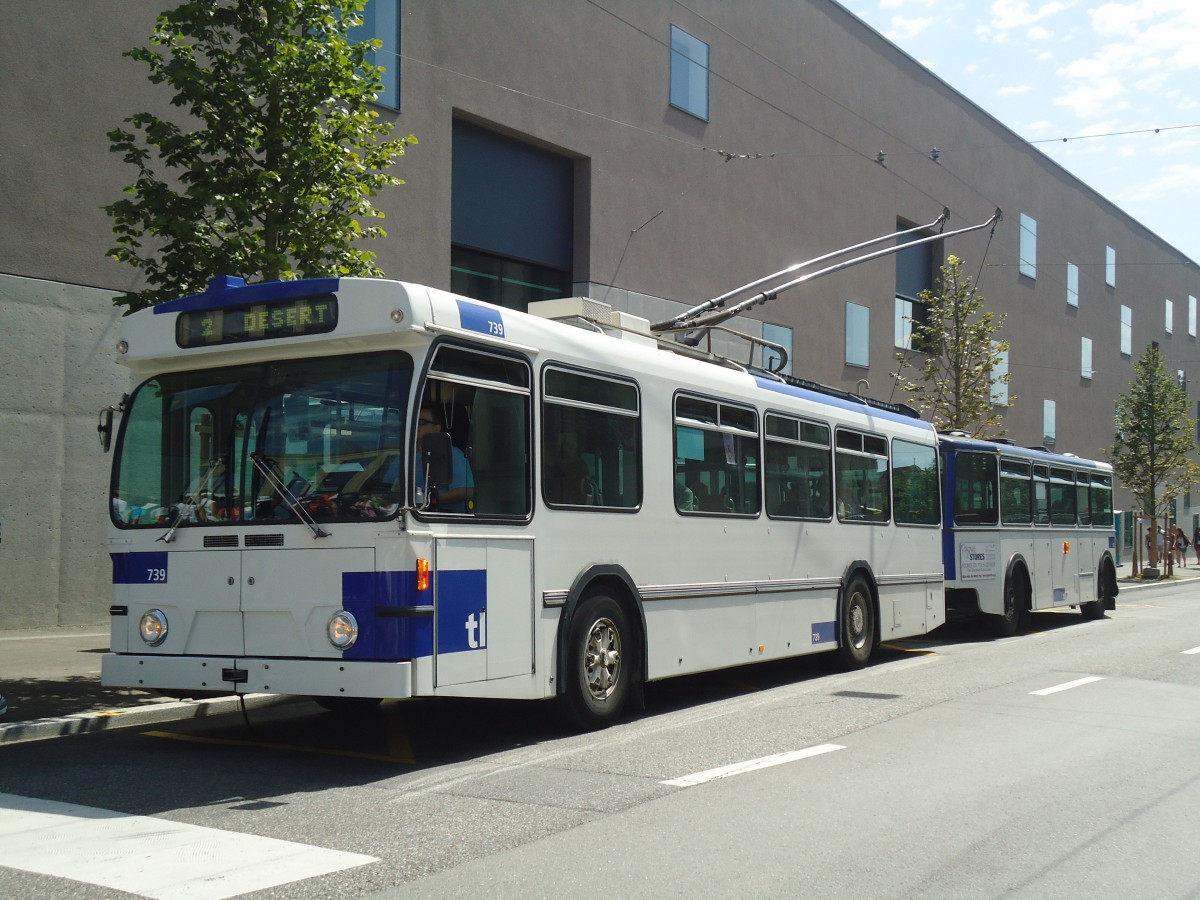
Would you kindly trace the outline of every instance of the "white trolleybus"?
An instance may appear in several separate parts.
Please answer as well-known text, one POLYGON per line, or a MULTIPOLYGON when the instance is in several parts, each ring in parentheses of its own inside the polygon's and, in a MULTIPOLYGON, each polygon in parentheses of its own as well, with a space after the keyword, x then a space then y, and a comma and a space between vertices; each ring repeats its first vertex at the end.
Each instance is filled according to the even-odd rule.
POLYGON ((1002 637, 1017 633, 1033 611, 1077 606, 1086 618, 1103 618, 1105 610, 1114 609, 1118 588, 1114 558, 1113 473, 1108 463, 1003 443, 945 434, 938 436, 943 469, 944 525, 943 532, 948 615, 984 614, 1002 637))
POLYGON ((944 622, 937 434, 907 409, 822 390, 672 339, 676 333, 712 336, 719 299, 657 326, 587 300, 548 301, 523 314, 410 283, 351 278, 249 284, 226 276, 203 292, 127 316, 117 354, 137 381, 132 393, 100 416, 102 440, 116 432, 109 545, 113 569, 112 652, 103 659, 103 683, 178 694, 262 692, 310 695, 331 706, 358 698, 466 697, 552 699, 585 728, 607 724, 645 681, 834 649, 853 667, 865 664, 879 641, 923 634, 944 622))

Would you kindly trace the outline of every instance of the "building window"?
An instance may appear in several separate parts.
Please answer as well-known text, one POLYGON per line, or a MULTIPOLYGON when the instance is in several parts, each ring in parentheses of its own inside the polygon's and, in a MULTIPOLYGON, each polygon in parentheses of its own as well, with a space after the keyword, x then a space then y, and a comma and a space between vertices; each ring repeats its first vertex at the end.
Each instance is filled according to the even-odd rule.
POLYGON ((1132 311, 1130 307, 1122 305, 1120 308, 1120 353, 1129 357, 1132 353, 1132 311))
POLYGON ((467 296, 525 311, 529 302, 571 296, 574 243, 574 160, 457 119, 452 125, 451 208, 451 289, 467 296))
POLYGON ((845 361, 847 365, 869 367, 870 308, 856 303, 847 302, 845 316, 845 361))
POLYGON ((1079 272, 1078 268, 1075 264, 1068 262, 1066 271, 1067 289, 1067 302, 1069 306, 1078 308, 1079 304, 1079 272))
POLYGON ((1177 382, 1180 389, 1186 393, 1187 389, 1187 374, 1185 370, 1179 369, 1177 372, 1177 382))
POLYGON ((383 90, 376 98, 377 104, 400 110, 400 41, 401 31, 400 0, 368 0, 362 12, 364 24, 350 30, 348 37, 353 42, 377 38, 383 45, 367 54, 367 62, 384 68, 382 75, 383 90))
POLYGON ((1090 380, 1093 374, 1092 363, 1092 339, 1085 337, 1081 337, 1081 366, 1080 373, 1082 378, 1090 380))
POLYGON ((1114 248, 1106 246, 1105 278, 1107 286, 1115 288, 1116 264, 1116 252, 1114 248))
POLYGON ((1197 298, 1194 296, 1189 296, 1188 301, 1188 335, 1193 338, 1197 336, 1197 298))
MULTIPOLYGON (((793 331, 791 327, 764 322, 762 326, 762 337, 766 340, 784 347, 787 354, 787 362, 779 371, 784 374, 792 374, 793 340, 793 331)), ((763 366, 772 371, 779 362, 779 354, 768 348, 763 349, 763 366)))
POLYGON ((1165 331, 1168 335, 1173 334, 1173 301, 1169 299, 1165 299, 1165 331))
POLYGON ((1023 213, 1020 216, 1020 274, 1036 279, 1037 245, 1037 221, 1023 213))
POLYGON ((994 406, 1007 406, 1009 402, 1009 386, 1007 382, 999 380, 1009 373, 1009 350, 996 350, 996 355, 998 359, 992 370, 991 400, 994 406))
MULTIPOLYGON (((895 346, 905 349, 912 349, 912 335, 913 325, 924 325, 928 317, 927 306, 920 298, 922 293, 935 290, 934 275, 940 253, 940 242, 934 242, 904 247, 896 253, 896 271, 895 346)), ((901 245, 920 239, 924 235, 910 234, 897 238, 901 245)), ((897 221, 897 231, 907 231, 914 226, 902 221, 897 221)))
POLYGON ((1048 447, 1056 445, 1056 401, 1047 399, 1043 402, 1043 444, 1048 447))
POLYGON ((675 26, 671 25, 670 101, 670 105, 708 122, 709 112, 709 45, 675 26))

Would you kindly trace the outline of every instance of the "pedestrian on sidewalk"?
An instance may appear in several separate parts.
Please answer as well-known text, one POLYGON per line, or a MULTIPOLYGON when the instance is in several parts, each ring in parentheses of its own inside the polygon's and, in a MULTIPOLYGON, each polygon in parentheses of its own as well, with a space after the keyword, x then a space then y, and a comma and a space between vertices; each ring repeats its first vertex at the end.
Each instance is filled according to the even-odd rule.
POLYGON ((1175 548, 1177 561, 1182 567, 1186 567, 1186 554, 1189 544, 1188 540, 1180 527, 1174 525, 1175 537, 1175 548))
POLYGON ((7 711, 8 711, 7 702, 3 694, 0 692, 0 718, 6 715, 7 711))

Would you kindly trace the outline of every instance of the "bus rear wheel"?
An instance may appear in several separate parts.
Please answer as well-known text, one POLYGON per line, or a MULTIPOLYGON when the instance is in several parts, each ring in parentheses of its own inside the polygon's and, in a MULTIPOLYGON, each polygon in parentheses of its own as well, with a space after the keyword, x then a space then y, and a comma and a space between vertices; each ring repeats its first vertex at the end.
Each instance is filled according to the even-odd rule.
POLYGON ((1108 601, 1110 597, 1115 600, 1115 576, 1108 567, 1102 565, 1097 576, 1095 601, 1080 605, 1080 611, 1084 619, 1092 620, 1104 618, 1108 601))
POLYGON ((839 652, 845 665, 853 669, 863 668, 870 659, 876 638, 874 606, 870 589, 863 576, 854 576, 845 589, 839 617, 839 652))
POLYGON ((615 599, 604 594, 595 594, 583 599, 573 618, 568 646, 566 692, 563 699, 569 723, 583 730, 591 730, 607 726, 619 717, 627 700, 634 675, 636 654, 625 610, 615 599))
POLYGON ((1024 598, 1020 580, 1015 571, 1006 574, 1003 594, 1004 608, 1002 614, 993 614, 988 616, 993 633, 999 637, 1010 637, 1016 635, 1026 615, 1024 598))

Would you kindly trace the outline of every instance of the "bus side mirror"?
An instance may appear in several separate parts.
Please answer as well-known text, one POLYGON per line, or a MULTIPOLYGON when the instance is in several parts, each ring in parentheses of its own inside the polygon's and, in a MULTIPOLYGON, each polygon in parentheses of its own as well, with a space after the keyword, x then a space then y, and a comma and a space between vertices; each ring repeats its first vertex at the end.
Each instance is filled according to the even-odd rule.
POLYGON ((109 452, 112 435, 114 408, 110 406, 103 409, 99 412, 99 421, 97 427, 103 451, 105 453, 109 452))
POLYGON ((421 444, 421 464, 427 475, 426 484, 443 486, 451 483, 453 470, 452 455, 452 440, 449 434, 440 432, 424 435, 421 444))

